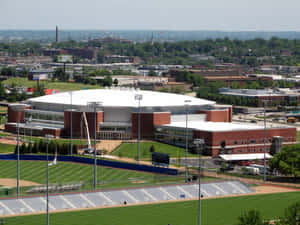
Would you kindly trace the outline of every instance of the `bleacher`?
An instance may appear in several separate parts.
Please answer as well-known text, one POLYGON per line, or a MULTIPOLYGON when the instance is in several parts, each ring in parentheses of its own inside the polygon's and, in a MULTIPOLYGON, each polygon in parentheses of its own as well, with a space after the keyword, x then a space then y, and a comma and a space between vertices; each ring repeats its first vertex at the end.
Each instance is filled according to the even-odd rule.
MULTIPOLYGON (((196 183, 164 186, 159 186, 118 190, 110 190, 91 192, 68 194, 49 195, 49 206, 51 211, 54 211, 66 209, 73 209, 88 208, 110 206, 126 204, 131 204, 162 201, 186 199, 193 199, 198 197, 198 184, 196 183)), ((46 211, 46 198, 40 196, 31 197, 8 199, 0 199, 0 216, 20 214, 44 212, 46 211)), ((221 182, 205 183, 201 184, 201 193, 204 197, 223 196, 237 194, 245 194, 253 192, 248 186, 238 181, 223 181, 221 182)), ((34 193, 44 193, 45 189, 41 192, 37 189, 34 193)), ((67 188, 74 188, 74 186, 68 186, 67 188)), ((53 186, 52 192, 57 187, 53 186)))

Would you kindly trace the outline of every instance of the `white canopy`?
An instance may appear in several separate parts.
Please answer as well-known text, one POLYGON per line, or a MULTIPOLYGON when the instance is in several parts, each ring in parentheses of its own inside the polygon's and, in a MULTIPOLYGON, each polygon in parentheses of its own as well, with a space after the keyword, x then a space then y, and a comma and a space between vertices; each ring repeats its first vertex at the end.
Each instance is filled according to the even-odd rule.
MULTIPOLYGON (((226 161, 233 161, 250 160, 259 160, 264 159, 264 153, 256 153, 252 154, 225 154, 219 155, 219 157, 226 161)), ((270 154, 266 153, 266 159, 269 159, 273 157, 270 154)))

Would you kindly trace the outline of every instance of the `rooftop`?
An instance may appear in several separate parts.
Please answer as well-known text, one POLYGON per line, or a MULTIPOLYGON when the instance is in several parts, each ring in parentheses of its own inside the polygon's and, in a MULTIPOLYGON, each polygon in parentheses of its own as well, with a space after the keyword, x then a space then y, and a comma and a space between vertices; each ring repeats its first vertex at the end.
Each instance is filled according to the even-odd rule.
MULTIPOLYGON (((217 122, 197 121, 189 121, 188 124, 188 128, 190 129, 202 131, 213 132, 233 131, 252 130, 259 130, 264 129, 264 126, 257 125, 244 123, 237 123, 221 122, 217 122)), ((182 128, 186 128, 186 122, 184 121, 182 122, 173 122, 170 124, 166 125, 162 125, 162 126, 167 127, 182 128)), ((268 126, 268 128, 273 128, 275 127, 268 126)))
POLYGON ((165 93, 159 92, 148 91, 144 91, 132 89, 125 89, 116 88, 112 89, 102 89, 84 90, 54 94, 35 98, 32 98, 27 101, 30 103, 48 103, 70 105, 71 103, 71 94, 72 96, 72 104, 78 106, 86 106, 88 102, 93 102, 97 101, 101 102, 104 107, 138 107, 138 102, 134 96, 138 94, 143 96, 141 102, 141 107, 156 107, 179 106, 183 106, 186 100, 190 101, 188 104, 192 106, 212 105, 216 103, 215 102, 197 98, 178 94, 165 93))

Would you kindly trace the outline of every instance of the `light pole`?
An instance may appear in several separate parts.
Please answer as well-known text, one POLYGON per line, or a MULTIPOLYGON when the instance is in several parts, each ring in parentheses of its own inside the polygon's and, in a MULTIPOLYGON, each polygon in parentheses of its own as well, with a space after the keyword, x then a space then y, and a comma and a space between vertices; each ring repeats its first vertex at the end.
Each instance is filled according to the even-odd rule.
POLYGON ((97 108, 101 107, 102 106, 102 102, 88 102, 88 107, 94 109, 94 188, 96 191, 97 187, 97 159, 96 157, 97 153, 96 140, 97 124, 97 108))
POLYGON ((47 138, 46 153, 46 158, 47 170, 46 168, 47 173, 46 178, 47 178, 46 189, 46 205, 47 221, 47 225, 49 225, 50 221, 49 206, 49 166, 48 151, 48 147, 51 139, 55 137, 52 135, 46 135, 45 137, 47 138))
POLYGON ((185 100, 184 102, 186 118, 186 125, 185 134, 186 138, 185 142, 186 140, 185 147, 185 165, 186 169, 185 174, 185 180, 186 184, 188 181, 188 177, 189 173, 188 168, 188 104, 192 101, 190 100, 185 100))
POLYGON ((201 225, 201 163, 202 151, 204 147, 205 143, 204 139, 195 139, 194 141, 194 145, 195 143, 197 149, 199 149, 199 175, 198 192, 198 225, 201 225))
POLYGON ((141 127, 140 122, 140 113, 141 115, 140 103, 141 99, 142 101, 143 95, 139 94, 135 94, 135 98, 134 96, 135 100, 139 101, 138 102, 138 155, 137 159, 139 164, 140 162, 140 134, 141 132, 140 125, 141 127))
POLYGON ((266 103, 269 101, 267 100, 263 100, 264 110, 264 183, 266 183, 266 103))
POLYGON ((20 112, 24 110, 25 109, 25 105, 23 104, 17 104, 12 106, 13 109, 18 112, 17 115, 17 196, 21 195, 20 194, 20 150, 19 152, 20 146, 19 140, 20 138, 19 130, 20 116, 20 112))
POLYGON ((73 151, 72 138, 73 138, 72 135, 72 129, 73 131, 72 126, 72 121, 73 123, 72 118, 73 107, 72 98, 72 92, 71 90, 70 95, 71 106, 70 121, 71 119, 70 128, 70 153, 71 157, 73 155, 73 151))

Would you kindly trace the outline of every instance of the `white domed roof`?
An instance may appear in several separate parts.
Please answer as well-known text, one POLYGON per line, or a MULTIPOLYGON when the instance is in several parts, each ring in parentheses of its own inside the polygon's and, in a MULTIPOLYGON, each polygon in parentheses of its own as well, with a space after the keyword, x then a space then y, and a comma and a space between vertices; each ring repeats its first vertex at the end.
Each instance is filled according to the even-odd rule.
MULTIPOLYGON (((138 101, 134 99, 136 94, 142 95, 141 107, 154 107, 179 106, 183 106, 188 99, 188 105, 195 105, 199 106, 204 105, 210 105, 215 104, 215 102, 197 98, 183 95, 167 93, 160 92, 146 91, 127 89, 93 89, 89 90, 72 91, 72 104, 79 106, 86 106, 88 102, 101 102, 104 107, 138 107, 138 101)), ((50 95, 33 98, 29 99, 28 102, 39 103, 47 103, 71 105, 71 92, 64 92, 50 95)))

